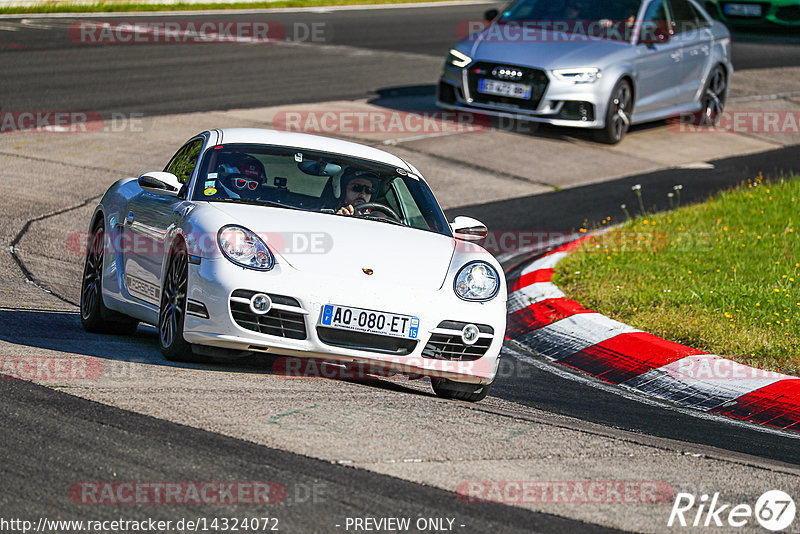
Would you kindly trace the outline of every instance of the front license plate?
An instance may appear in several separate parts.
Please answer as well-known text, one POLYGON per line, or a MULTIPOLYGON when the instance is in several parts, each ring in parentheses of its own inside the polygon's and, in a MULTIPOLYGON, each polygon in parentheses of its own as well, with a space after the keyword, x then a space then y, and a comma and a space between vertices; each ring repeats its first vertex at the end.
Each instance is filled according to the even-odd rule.
POLYGON ((327 304, 323 308, 319 325, 335 328, 403 338, 417 339, 419 330, 419 319, 414 317, 370 310, 327 304))
POLYGON ((762 17, 762 6, 757 4, 726 4, 723 9, 727 15, 735 16, 754 17, 762 17))
POLYGON ((509 82, 505 82, 487 79, 479 79, 478 90, 480 93, 511 97, 523 99, 529 99, 531 95, 531 85, 509 82))

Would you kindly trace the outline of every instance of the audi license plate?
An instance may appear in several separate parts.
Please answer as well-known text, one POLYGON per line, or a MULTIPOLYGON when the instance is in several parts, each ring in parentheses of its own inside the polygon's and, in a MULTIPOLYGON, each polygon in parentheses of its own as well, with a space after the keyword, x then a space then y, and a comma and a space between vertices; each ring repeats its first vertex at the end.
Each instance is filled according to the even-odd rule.
POLYGON ((323 306, 320 325, 335 328, 388 336, 414 339, 418 338, 419 319, 414 317, 370 310, 327 304, 323 306))
POLYGON ((529 99, 531 95, 531 86, 526 84, 499 81, 488 79, 479 79, 478 90, 480 93, 511 97, 523 99, 529 99))
POLYGON ((742 4, 732 3, 730 4, 725 4, 724 11, 726 15, 748 17, 762 17, 762 6, 758 4, 742 4))

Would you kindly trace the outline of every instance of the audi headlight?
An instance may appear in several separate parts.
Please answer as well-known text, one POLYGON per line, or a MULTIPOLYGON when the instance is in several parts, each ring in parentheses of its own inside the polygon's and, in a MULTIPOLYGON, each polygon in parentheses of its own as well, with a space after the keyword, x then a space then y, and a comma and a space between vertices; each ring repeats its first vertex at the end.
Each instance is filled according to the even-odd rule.
POLYGON ((236 226, 225 226, 218 232, 218 245, 224 256, 233 263, 245 268, 267 271, 273 268, 275 262, 274 257, 265 244, 256 234, 242 227, 236 226))
POLYGON ((477 261, 468 264, 461 268, 454 280, 454 290, 457 296, 465 300, 478 301, 488 301, 495 297, 500 286, 500 281, 498 273, 490 264, 481 261, 477 261))
POLYGON ((561 69, 553 70, 552 72, 557 79, 564 81, 569 81, 578 84, 593 83, 602 76, 600 69, 596 68, 579 68, 575 69, 561 69))
POLYGON ((465 67, 472 62, 472 58, 461 52, 455 49, 451 49, 447 59, 447 63, 455 66, 461 68, 465 67))

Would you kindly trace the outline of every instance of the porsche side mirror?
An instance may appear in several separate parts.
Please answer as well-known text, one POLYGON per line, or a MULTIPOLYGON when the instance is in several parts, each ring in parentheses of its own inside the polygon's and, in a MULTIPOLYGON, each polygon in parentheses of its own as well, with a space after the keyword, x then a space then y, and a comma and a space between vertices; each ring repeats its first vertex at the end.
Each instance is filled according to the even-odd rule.
POLYGON ((177 196, 183 185, 173 173, 154 171, 143 174, 138 179, 138 184, 144 190, 153 193, 173 196, 177 196))
POLYGON ((490 22, 492 21, 498 16, 499 12, 497 9, 490 9, 484 12, 484 18, 485 20, 490 22))
POLYGON ((471 217, 457 216, 450 225, 455 238, 466 241, 479 241, 485 238, 488 234, 488 228, 481 222, 471 217))

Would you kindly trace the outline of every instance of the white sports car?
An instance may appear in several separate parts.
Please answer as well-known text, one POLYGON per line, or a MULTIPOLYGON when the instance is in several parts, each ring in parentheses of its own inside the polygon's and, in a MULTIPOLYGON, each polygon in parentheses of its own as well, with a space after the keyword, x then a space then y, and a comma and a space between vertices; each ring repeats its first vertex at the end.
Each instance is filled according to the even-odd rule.
POLYGON ((141 322, 157 325, 162 352, 169 360, 190 361, 210 356, 235 358, 252 352, 332 361, 341 366, 369 366, 375 373, 430 377, 437 395, 471 401, 483 399, 495 376, 506 323, 506 282, 498 262, 474 242, 485 236, 488 229, 473 218, 457 217, 450 225, 419 171, 401 158, 367 146, 316 136, 256 129, 227 129, 202 132, 182 146, 163 170, 121 180, 110 186, 92 216, 81 295, 81 317, 84 328, 90 332, 129 333, 141 322))

